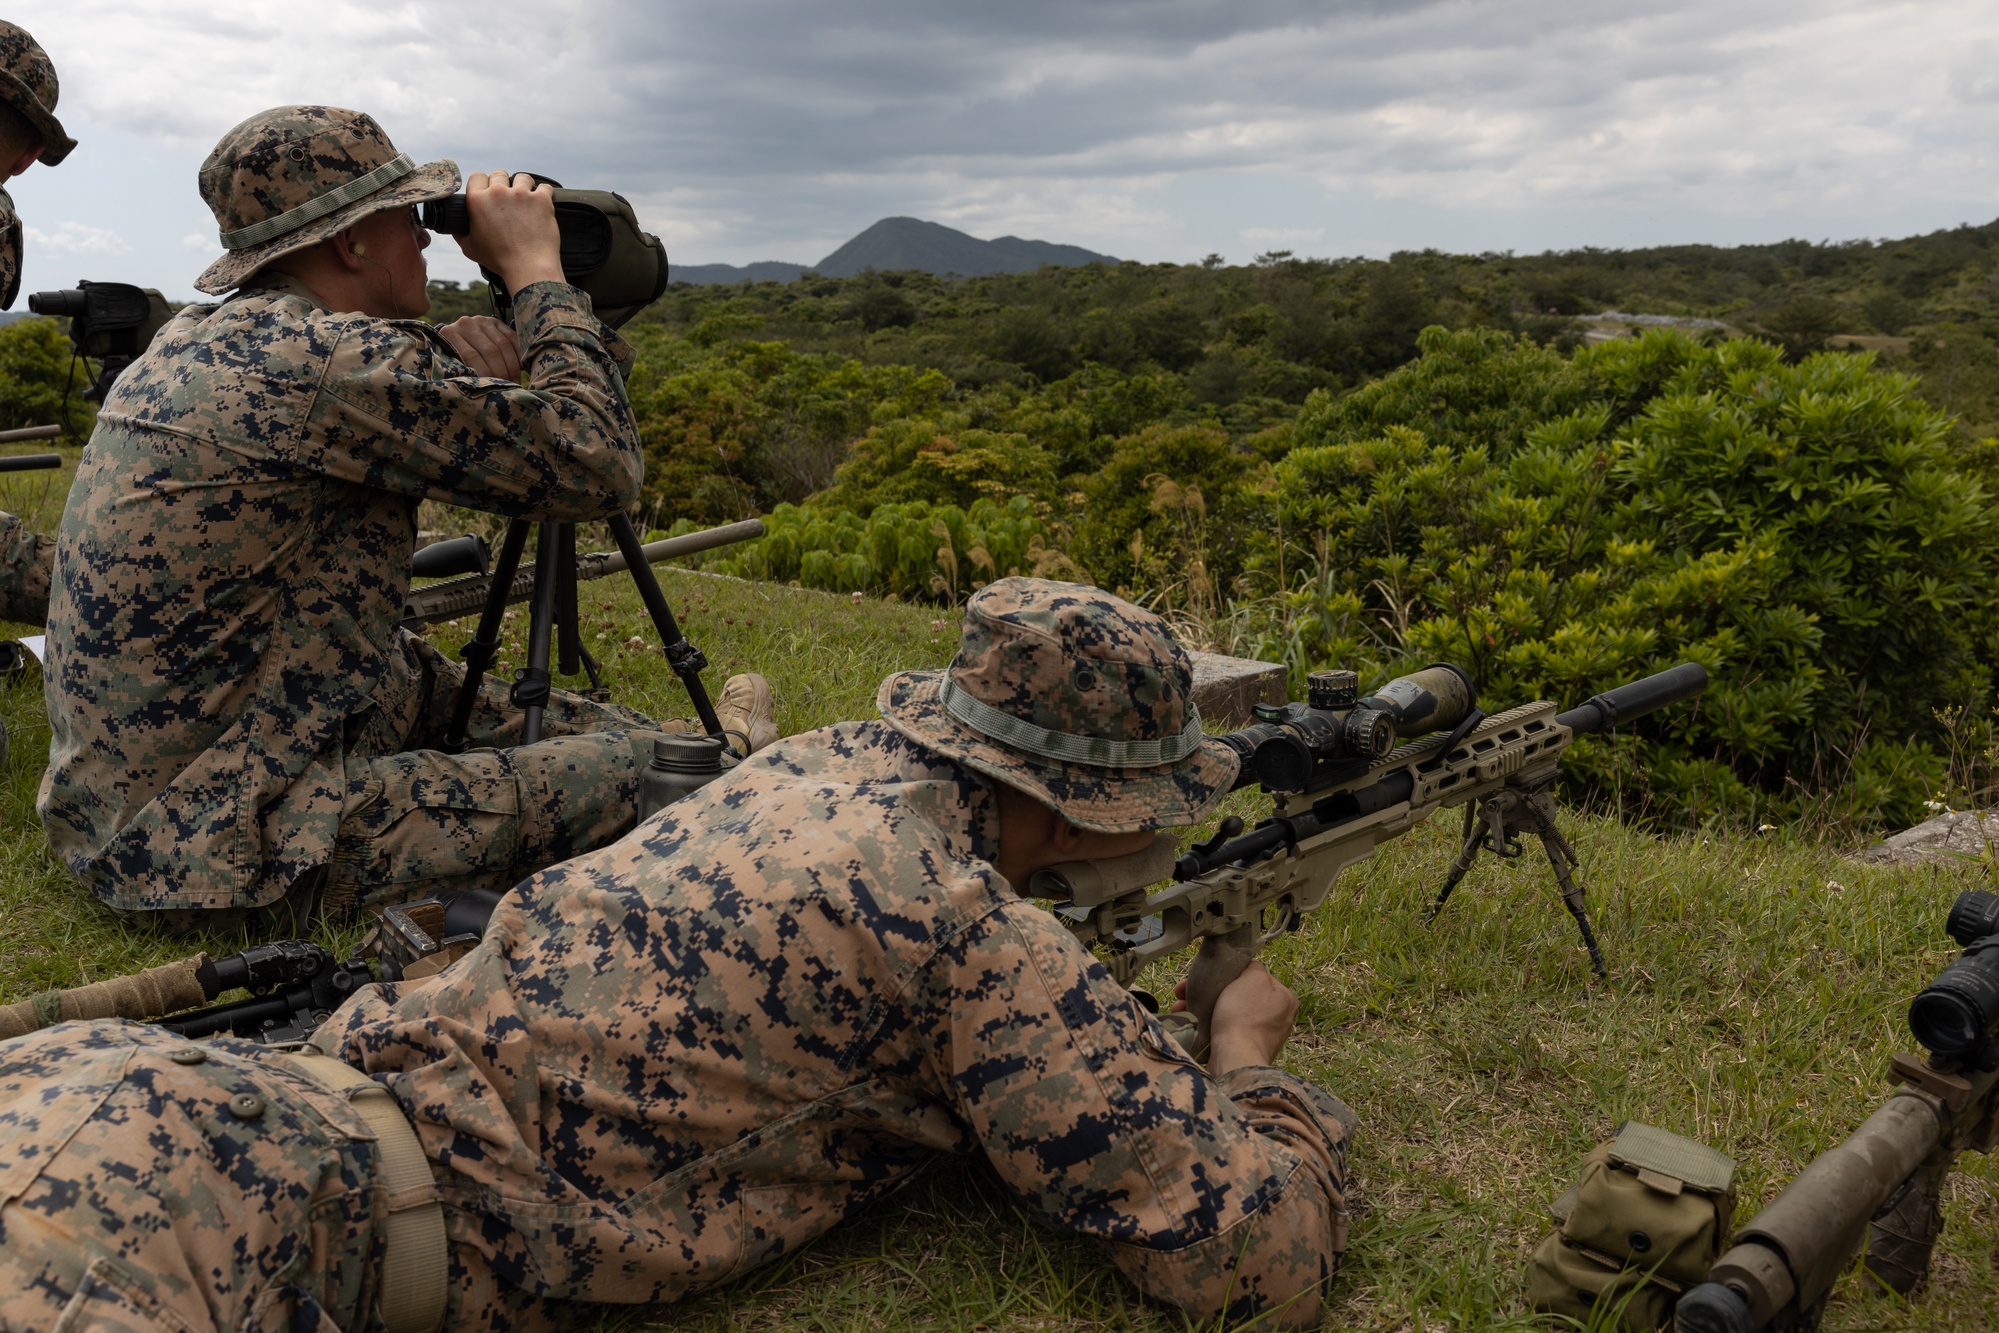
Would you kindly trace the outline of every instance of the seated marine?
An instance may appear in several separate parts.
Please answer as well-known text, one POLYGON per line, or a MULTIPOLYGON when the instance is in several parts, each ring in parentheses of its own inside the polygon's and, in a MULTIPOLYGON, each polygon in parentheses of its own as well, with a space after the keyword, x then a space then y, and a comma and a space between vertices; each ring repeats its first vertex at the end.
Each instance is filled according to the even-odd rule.
POLYGON ((1210 812, 1234 782, 1236 758, 1201 731, 1188 658, 1155 615, 1092 588, 1014 577, 975 594, 949 670, 892 675, 878 693, 879 720, 841 724, 781 741, 604 848, 535 874, 502 898, 479 945, 435 977, 363 988, 315 1034, 319 1054, 292 1055, 228 1037, 200 1046, 159 1027, 116 1021, 59 1024, 1 1044, 0 1328, 171 1329, 554 1330, 602 1317, 594 1306, 673 1302, 781 1259, 879 1199, 940 1153, 982 1159, 1029 1211, 1060 1231, 1096 1238, 1137 1289, 1202 1321, 1269 1316, 1259 1327, 1315 1325, 1346 1242, 1347 1107, 1273 1064, 1296 1016, 1296 996, 1253 963, 1215 1003, 1207 1067, 1200 1066, 1056 919, 1020 896, 1037 868, 1129 854, 1210 812))
MULTIPOLYGON (((38 807, 52 846, 89 890, 126 916, 176 924, 257 914, 274 920, 472 888, 504 889, 531 871, 614 841, 636 822, 640 771, 657 731, 687 729, 558 691, 548 704, 544 741, 519 745, 521 715, 489 679, 464 753, 441 752, 462 668, 399 625, 423 499, 533 520, 597 520, 637 501, 643 457, 622 381, 632 353, 563 275, 551 193, 525 176, 475 173, 465 185, 472 228, 460 245, 514 292, 514 327, 480 316, 432 328, 417 204, 456 192, 461 175, 449 160, 417 165, 367 115, 318 105, 267 110, 230 130, 202 165, 199 181, 227 251, 194 284, 225 299, 184 309, 121 376, 103 405, 59 528, 48 619, 46 685, 53 740, 38 807)), ((754 675, 728 682, 717 709, 739 755, 775 740, 768 686, 754 675)))

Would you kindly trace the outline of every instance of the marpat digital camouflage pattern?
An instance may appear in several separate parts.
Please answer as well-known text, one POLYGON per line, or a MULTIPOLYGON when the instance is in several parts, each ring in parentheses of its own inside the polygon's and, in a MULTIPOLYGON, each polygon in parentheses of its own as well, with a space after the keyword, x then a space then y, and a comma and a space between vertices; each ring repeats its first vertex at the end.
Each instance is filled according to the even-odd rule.
POLYGON ((268 109, 241 122, 224 135, 199 169, 200 193, 216 220, 225 254, 194 280, 197 290, 218 295, 245 282, 272 260, 335 235, 371 213, 455 194, 461 185, 459 169, 449 158, 419 165, 397 149, 373 117, 339 107, 296 105, 268 109))
MULTIPOLYGON (((75 146, 54 114, 59 98, 59 82, 51 60, 31 35, 14 23, 0 21, 0 102, 18 113, 41 139, 42 147, 38 160, 49 167, 59 164, 75 146)), ((18 295, 23 255, 23 229, 12 200, 5 190, 0 188, 0 309, 9 309, 18 295)))
POLYGON ((0 189, 0 310, 10 309, 18 294, 24 254, 22 225, 10 195, 5 189, 0 189))
POLYGON ((1159 616, 1092 586, 1017 576, 992 581, 967 600, 959 649, 946 672, 904 672, 883 682, 876 705, 890 726, 926 747, 1037 797, 1079 828, 1108 832, 1142 831, 1197 822, 1229 791, 1239 764, 1232 750, 1206 739, 1191 694, 1192 662, 1159 616))
POLYGON ((1208 1076, 1056 921, 1018 897, 995 872, 996 802, 987 779, 874 721, 793 736, 664 810, 615 845, 539 873, 501 901, 481 945, 436 980, 363 990, 321 1030, 316 1042, 391 1088, 438 1167, 448 1232, 475 1297, 451 1318, 453 1328, 556 1328, 564 1317, 553 1301, 656 1303, 712 1287, 787 1255, 880 1198, 936 1153, 983 1156, 1026 1205, 1059 1229, 1108 1241, 1112 1260, 1145 1292, 1204 1319, 1273 1310, 1275 1325, 1314 1324, 1345 1243, 1346 1108, 1301 1080, 1268 1067, 1208 1076))
MULTIPOLYGON (((591 314, 587 297, 564 283, 533 283, 515 296, 526 385, 476 376, 427 324, 328 313, 298 281, 276 275, 220 304, 185 308, 120 377, 100 412, 58 532, 45 676, 53 739, 38 807, 54 848, 101 899, 122 910, 247 908, 272 902, 308 871, 326 864, 355 884, 401 888, 455 875, 494 885, 622 832, 636 815, 637 763, 623 734, 563 738, 503 753, 393 757, 440 736, 451 666, 398 627, 421 498, 536 519, 592 520, 634 500, 643 464, 620 374, 630 350, 591 314)), ((643 718, 597 709, 566 724, 586 731, 643 718)))
POLYGON ((384 1245, 378 1220, 388 1205, 377 1176, 376 1133, 341 1096, 307 1078, 271 1049, 226 1038, 200 1046, 151 1025, 105 1021, 58 1025, 0 1044, 0 1330, 13 1333, 62 1327, 102 1333, 169 1333, 188 1330, 267 1330, 271 1333, 330 1333, 367 1327, 384 1245))
POLYGON ((16 515, 0 512, 0 620, 40 626, 46 623, 54 546, 52 537, 34 532, 16 515))
POLYGON ((0 100, 19 113, 40 136, 44 145, 39 160, 50 167, 61 163, 76 146, 54 114, 59 101, 59 82, 51 59, 30 34, 16 24, 0 20, 0 100))

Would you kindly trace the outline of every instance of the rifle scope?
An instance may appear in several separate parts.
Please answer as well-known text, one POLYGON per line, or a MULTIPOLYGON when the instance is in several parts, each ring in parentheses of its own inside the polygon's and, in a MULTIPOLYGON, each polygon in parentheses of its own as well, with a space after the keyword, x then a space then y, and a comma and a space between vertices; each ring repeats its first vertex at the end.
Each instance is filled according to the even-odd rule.
MULTIPOLYGON (((535 179, 554 188, 554 206, 560 237, 560 257, 565 279, 590 296, 597 316, 615 328, 664 293, 670 277, 667 253, 659 238, 643 230, 629 201, 613 191, 562 188, 557 182, 537 175, 535 179)), ((466 197, 461 194, 423 203, 419 208, 420 224, 434 232, 459 236, 470 233, 472 222, 466 197)), ((496 305, 509 298, 497 275, 483 268, 482 273, 495 291, 496 305)))
POLYGON ((1241 765, 1238 787, 1256 783, 1274 791, 1307 791, 1340 779, 1391 753, 1398 740, 1457 725, 1474 710, 1476 691, 1466 671, 1452 664, 1436 664, 1388 683, 1366 699, 1358 698, 1358 676, 1351 670, 1317 670, 1309 675, 1307 702, 1257 706, 1257 723, 1218 738, 1239 754, 1241 765))
POLYGON ((1945 929, 1964 949, 1911 1004, 1907 1021, 1916 1040, 1935 1055, 1950 1059, 1973 1058, 1999 1037, 1999 896, 1984 891, 1966 891, 1956 898, 1945 929))

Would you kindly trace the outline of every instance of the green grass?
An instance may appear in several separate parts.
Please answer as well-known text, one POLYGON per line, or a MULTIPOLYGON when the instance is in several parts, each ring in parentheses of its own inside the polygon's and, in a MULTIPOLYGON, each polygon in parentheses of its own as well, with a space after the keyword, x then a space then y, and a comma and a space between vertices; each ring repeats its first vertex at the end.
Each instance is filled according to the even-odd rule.
MULTIPOLYGON (((1835 1145, 1885 1094, 1888 1055, 1910 1045, 1902 1020, 1908 999, 1952 956, 1941 923, 1954 893, 1986 881, 1975 863, 1908 870, 1856 865, 1823 848, 1780 840, 1656 839, 1609 822, 1570 819, 1612 979, 1599 988, 1540 862, 1482 862, 1430 930, 1417 921, 1455 849, 1456 818, 1438 819, 1346 875, 1323 912, 1268 956, 1304 1002, 1287 1064, 1338 1093, 1364 1117, 1354 1150, 1357 1226, 1328 1326, 1416 1332, 1530 1325, 1520 1297, 1529 1250, 1549 1225, 1544 1212, 1593 1144, 1628 1116, 1691 1135, 1739 1158, 1744 1221, 1817 1153, 1835 1145)), ((1047 1235, 972 1164, 943 1161, 855 1223, 773 1268, 656 1317, 672 1329, 1179 1329, 1180 1320, 1137 1300, 1090 1246, 1047 1235)), ((890 669, 942 665, 955 643, 955 618, 930 608, 845 598, 667 570, 664 590, 717 670, 760 669, 773 679, 785 732, 872 714, 875 686, 890 669)), ((47 850, 31 810, 47 738, 35 679, 0 694, 14 742, 0 812, 0 1001, 173 957, 189 946, 130 935, 72 886, 47 850)), ((1969 1156, 1951 1182, 1936 1270, 1912 1305, 1842 1291, 1824 1325, 1830 1329, 1989 1330, 1999 1319, 1999 1176, 1988 1159, 1969 1156)), ((616 646, 652 634, 627 580, 583 585, 584 626, 622 700, 659 714, 686 714, 687 700, 656 654, 616 646)), ((1254 816, 1255 797, 1238 795, 1230 808, 1254 816)), ((436 636, 455 647, 466 627, 436 636)))

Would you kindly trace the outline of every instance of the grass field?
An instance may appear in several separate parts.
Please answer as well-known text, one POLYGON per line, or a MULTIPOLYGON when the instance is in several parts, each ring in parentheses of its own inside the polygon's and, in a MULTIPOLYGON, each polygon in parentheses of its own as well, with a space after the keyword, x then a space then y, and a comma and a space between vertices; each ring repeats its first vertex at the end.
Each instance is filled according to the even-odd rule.
MULTIPOLYGON (((1532 1326, 1520 1299, 1528 1251, 1549 1225, 1544 1212, 1590 1147, 1626 1117, 1696 1136, 1739 1159, 1743 1221, 1813 1156, 1841 1139, 1885 1093, 1888 1055, 1910 1045, 1902 1020, 1908 999, 1953 956, 1941 926, 1954 893, 1990 880, 1980 863, 1907 870, 1856 865, 1823 848, 1782 840, 1656 839, 1609 822, 1571 820, 1612 978, 1599 987, 1539 863, 1482 863, 1431 930, 1417 920, 1455 850, 1455 819, 1435 821, 1346 876, 1323 912, 1268 956, 1304 1004, 1287 1064, 1338 1093, 1364 1117, 1354 1154, 1358 1224, 1328 1326, 1417 1332, 1532 1326)), ((1181 1321, 1139 1302, 1090 1247, 1044 1234, 971 1163, 942 1163, 853 1225, 765 1272, 655 1317, 672 1329, 1174 1329, 1181 1321)), ((936 610, 665 571, 665 591, 721 674, 751 666, 773 678, 786 732, 873 713, 874 685, 892 668, 942 665, 955 642, 955 619, 936 610)), ((0 700, 13 740, 0 808, 0 1001, 170 958, 189 948, 130 935, 76 889, 48 852, 32 810, 47 739, 37 679, 11 683, 0 700)), ((1912 1306, 1841 1290, 1826 1328, 1984 1331, 1999 1325, 1999 1171, 1972 1156, 1950 1183, 1944 1237, 1931 1283, 1912 1306)), ((584 584, 585 629, 624 701, 662 715, 688 711, 657 653, 619 646, 654 637, 626 580, 584 584)))

